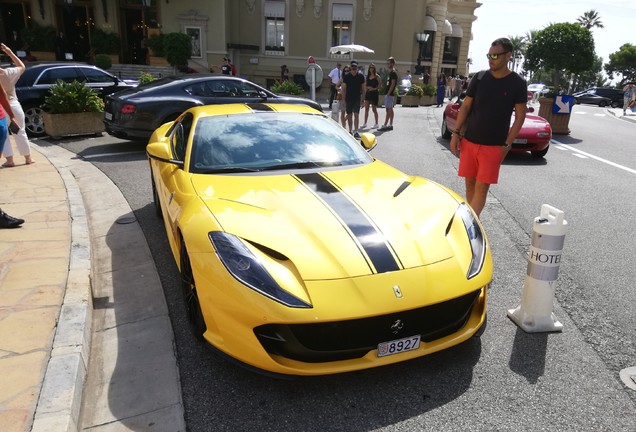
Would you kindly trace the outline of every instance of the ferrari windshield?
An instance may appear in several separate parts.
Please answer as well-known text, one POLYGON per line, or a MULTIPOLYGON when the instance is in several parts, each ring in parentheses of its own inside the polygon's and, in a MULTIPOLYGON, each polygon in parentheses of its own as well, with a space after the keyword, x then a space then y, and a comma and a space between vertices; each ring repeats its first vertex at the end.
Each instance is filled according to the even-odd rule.
POLYGON ((258 112, 199 118, 194 131, 190 164, 190 171, 194 173, 222 173, 271 171, 289 169, 310 169, 318 167, 347 166, 370 163, 372 159, 363 147, 342 128, 330 118, 320 115, 296 113, 258 112))

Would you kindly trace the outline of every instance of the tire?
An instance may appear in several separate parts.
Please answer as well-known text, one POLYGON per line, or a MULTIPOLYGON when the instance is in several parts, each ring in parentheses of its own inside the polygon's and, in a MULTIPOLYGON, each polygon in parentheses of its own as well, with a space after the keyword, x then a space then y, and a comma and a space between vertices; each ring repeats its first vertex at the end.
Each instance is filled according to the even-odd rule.
POLYGON ((544 149, 540 151, 531 151, 531 153, 532 157, 537 158, 543 158, 547 153, 550 147, 549 146, 544 149))
POLYGON ((200 306, 190 261, 183 238, 181 237, 180 267, 182 291, 187 314, 191 329, 195 337, 200 340, 204 340, 203 335, 206 331, 206 327, 200 306))
POLYGON ((605 107, 607 106, 607 102, 603 101, 602 100, 599 104, 599 107, 605 107))
POLYGON ((33 137, 41 137, 46 135, 44 129, 44 124, 42 115, 45 111, 38 105, 31 104, 33 105, 28 105, 23 108, 25 116, 25 128, 28 136, 33 137))
POLYGON ((613 101, 611 105, 614 108, 619 108, 621 106, 618 102, 614 101, 613 101))
POLYGON ((442 125, 441 128, 442 138, 446 139, 450 139, 452 134, 450 130, 448 129, 445 117, 443 117, 442 125))
POLYGON ((155 207, 155 213, 158 218, 163 219, 162 211, 159 198, 154 179, 151 173, 151 183, 153 199, 154 209, 155 207))

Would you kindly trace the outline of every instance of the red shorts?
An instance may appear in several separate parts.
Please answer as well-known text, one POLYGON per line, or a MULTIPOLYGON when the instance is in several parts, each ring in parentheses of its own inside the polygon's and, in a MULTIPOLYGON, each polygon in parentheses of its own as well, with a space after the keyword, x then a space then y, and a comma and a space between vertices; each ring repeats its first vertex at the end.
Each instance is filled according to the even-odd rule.
POLYGON ((462 137, 460 144, 460 160, 459 164, 458 175, 462 177, 474 178, 481 183, 490 184, 496 184, 498 181, 499 172, 505 149, 501 146, 491 146, 476 144, 462 137))

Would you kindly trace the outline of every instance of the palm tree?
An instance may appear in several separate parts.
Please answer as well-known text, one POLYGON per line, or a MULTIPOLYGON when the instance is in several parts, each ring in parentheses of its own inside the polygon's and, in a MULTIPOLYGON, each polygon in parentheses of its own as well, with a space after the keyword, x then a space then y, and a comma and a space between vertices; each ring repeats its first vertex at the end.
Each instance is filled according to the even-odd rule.
POLYGON ((527 44, 525 37, 521 36, 508 36, 509 40, 511 41, 512 45, 513 56, 511 57, 511 61, 512 65, 511 69, 518 72, 518 68, 521 66, 527 44))
POLYGON ((595 27, 604 28, 599 15, 598 12, 592 9, 583 14, 583 15, 577 18, 578 23, 583 27, 589 30, 595 27))

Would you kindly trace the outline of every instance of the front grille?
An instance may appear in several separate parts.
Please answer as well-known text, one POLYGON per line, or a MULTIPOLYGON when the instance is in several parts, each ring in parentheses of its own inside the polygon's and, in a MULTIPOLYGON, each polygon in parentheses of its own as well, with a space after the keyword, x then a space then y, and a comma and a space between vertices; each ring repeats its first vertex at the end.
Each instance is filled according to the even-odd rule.
POLYGON ((423 342, 430 342, 451 334, 463 327, 467 321, 473 308, 477 302, 481 289, 460 297, 437 304, 417 309, 369 318, 335 322, 285 325, 281 324, 268 324, 253 329, 265 350, 269 353, 300 361, 312 363, 352 359, 362 357, 377 347, 379 343, 419 334, 423 342), (399 319, 402 324, 401 329, 395 333, 392 327, 399 319))

